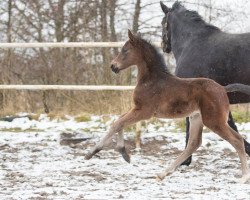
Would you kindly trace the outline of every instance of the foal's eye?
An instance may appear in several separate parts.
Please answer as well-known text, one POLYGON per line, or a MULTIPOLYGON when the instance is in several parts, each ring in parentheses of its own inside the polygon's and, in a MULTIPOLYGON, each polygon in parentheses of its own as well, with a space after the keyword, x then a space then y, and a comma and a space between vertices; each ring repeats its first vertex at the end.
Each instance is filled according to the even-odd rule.
POLYGON ((123 53, 127 53, 129 49, 123 49, 123 53))

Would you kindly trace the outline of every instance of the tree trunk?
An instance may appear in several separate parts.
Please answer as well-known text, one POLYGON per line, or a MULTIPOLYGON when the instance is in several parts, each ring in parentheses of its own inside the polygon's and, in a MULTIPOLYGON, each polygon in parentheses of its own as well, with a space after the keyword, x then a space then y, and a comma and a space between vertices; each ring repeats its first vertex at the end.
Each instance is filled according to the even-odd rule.
MULTIPOLYGON (((63 42, 64 38, 64 9, 66 1, 64 0, 59 0, 57 4, 57 11, 55 14, 55 22, 54 20, 55 26, 55 31, 56 41, 59 42, 63 42)), ((63 82, 63 73, 65 73, 65 58, 64 54, 66 49, 58 48, 57 47, 55 55, 56 61, 54 65, 54 76, 52 80, 54 84, 62 84, 63 82)), ((65 98, 59 93, 55 93, 56 95, 56 101, 58 105, 59 103, 62 108, 65 98)))
POLYGON ((141 0, 137 0, 135 5, 135 9, 133 19, 133 32, 136 33, 138 32, 139 28, 139 19, 141 11, 141 0))
MULTIPOLYGON (((115 16, 116 12, 115 14, 116 7, 117 5, 116 4, 117 0, 112 0, 108 1, 110 2, 110 23, 111 39, 110 37, 111 42, 117 42, 117 37, 115 27, 115 16)), ((114 54, 117 55, 118 53, 118 48, 113 48, 114 54)))
MULTIPOLYGON (((5 84, 10 82, 10 70, 12 67, 12 49, 8 49, 4 57, 4 61, 3 63, 1 77, 1 83, 5 84)), ((7 42, 10 43, 12 42, 12 16, 13 0, 8 0, 8 8, 7 13, 8 11, 8 17, 6 25, 7 25, 7 30, 6 34, 7 38, 7 42)), ((6 92, 2 91, 0 93, 0 109, 2 110, 4 109, 5 101, 7 101, 6 92)))
POLYGON ((212 0, 209 0, 209 6, 208 4, 209 9, 208 7, 209 11, 209 13, 208 20, 210 24, 212 20, 212 0))
MULTIPOLYGON (((106 0, 102 0, 101 3, 100 9, 101 19, 101 37, 103 42, 107 42, 108 40, 108 35, 107 18, 107 2, 106 0)), ((111 82, 111 75, 110 64, 109 49, 107 48, 102 48, 102 53, 104 72, 104 77, 103 82, 106 84, 110 84, 111 82)))

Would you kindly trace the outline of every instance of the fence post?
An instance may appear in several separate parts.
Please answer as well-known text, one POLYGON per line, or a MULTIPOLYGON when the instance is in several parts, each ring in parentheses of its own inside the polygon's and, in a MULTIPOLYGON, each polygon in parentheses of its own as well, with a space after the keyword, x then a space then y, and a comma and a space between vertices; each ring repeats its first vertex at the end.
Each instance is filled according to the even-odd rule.
POLYGON ((136 128, 135 143, 136 149, 141 149, 141 129, 142 125, 141 127, 141 122, 137 122, 139 123, 136 123, 136 128))

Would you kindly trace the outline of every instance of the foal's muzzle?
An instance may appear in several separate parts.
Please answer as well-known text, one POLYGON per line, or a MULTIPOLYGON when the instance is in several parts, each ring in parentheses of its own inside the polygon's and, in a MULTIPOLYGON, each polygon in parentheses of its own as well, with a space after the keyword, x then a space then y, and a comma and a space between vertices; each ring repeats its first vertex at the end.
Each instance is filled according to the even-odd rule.
POLYGON ((115 66, 117 65, 111 64, 111 69, 114 73, 118 74, 116 73, 119 73, 120 69, 117 67, 115 66))

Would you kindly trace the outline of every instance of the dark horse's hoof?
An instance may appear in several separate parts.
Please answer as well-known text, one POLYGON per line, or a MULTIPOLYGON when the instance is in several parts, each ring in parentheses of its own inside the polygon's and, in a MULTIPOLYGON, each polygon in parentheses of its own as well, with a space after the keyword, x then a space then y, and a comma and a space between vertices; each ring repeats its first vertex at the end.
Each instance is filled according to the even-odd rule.
POLYGON ((189 166, 191 164, 192 160, 192 156, 189 157, 189 158, 184 161, 181 165, 184 165, 189 166))
POLYGON ((126 162, 130 163, 130 156, 127 152, 125 148, 126 147, 121 147, 123 148, 119 148, 118 151, 119 151, 126 162))

